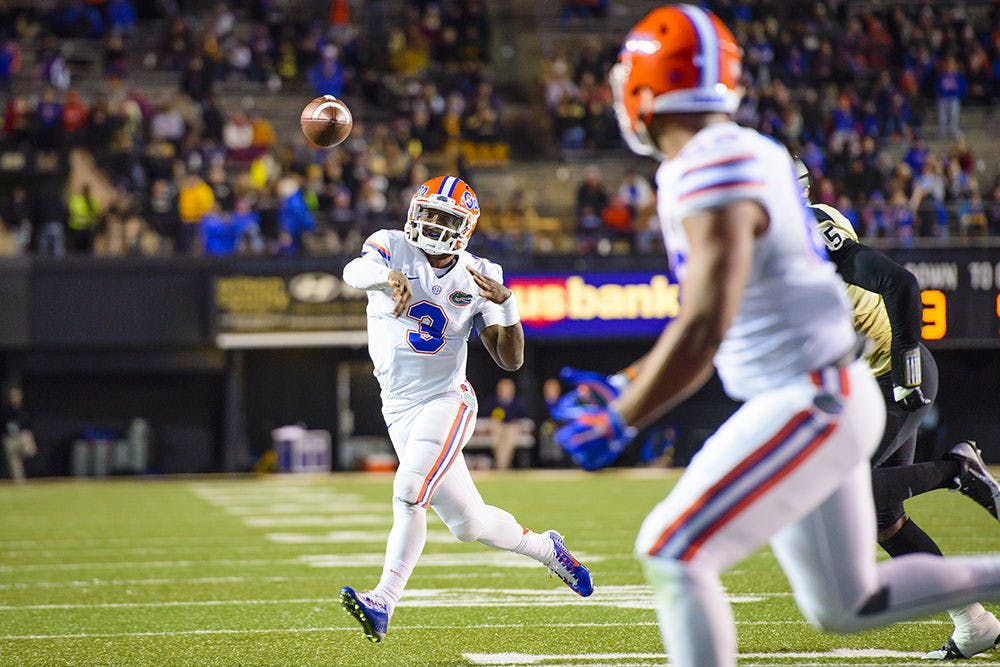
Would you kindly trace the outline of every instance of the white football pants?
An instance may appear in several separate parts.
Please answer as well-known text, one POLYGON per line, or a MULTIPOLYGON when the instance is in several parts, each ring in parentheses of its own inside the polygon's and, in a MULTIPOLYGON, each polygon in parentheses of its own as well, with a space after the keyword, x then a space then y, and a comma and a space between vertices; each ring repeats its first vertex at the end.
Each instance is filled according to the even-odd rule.
POLYGON ((853 632, 922 616, 979 599, 1000 598, 1000 559, 993 557, 942 558, 923 554, 908 555, 876 565, 876 531, 868 460, 880 440, 885 420, 884 402, 874 379, 864 362, 858 361, 843 369, 831 367, 749 400, 708 439, 670 494, 648 514, 637 537, 636 550, 654 590, 662 637, 673 666, 736 665, 736 634, 733 616, 718 574, 769 542, 792 587, 797 604, 808 621, 828 632, 853 632))
POLYGON ((476 541, 491 547, 513 551, 546 563, 554 553, 552 539, 522 527, 510 513, 485 503, 473 481, 461 451, 475 429, 477 405, 474 393, 468 383, 463 383, 456 391, 432 399, 400 414, 391 415, 388 431, 399 461, 393 484, 393 526, 388 537, 382 578, 375 591, 386 598, 390 608, 394 606, 422 551, 426 537, 426 506, 433 509, 457 539, 464 542, 476 541))

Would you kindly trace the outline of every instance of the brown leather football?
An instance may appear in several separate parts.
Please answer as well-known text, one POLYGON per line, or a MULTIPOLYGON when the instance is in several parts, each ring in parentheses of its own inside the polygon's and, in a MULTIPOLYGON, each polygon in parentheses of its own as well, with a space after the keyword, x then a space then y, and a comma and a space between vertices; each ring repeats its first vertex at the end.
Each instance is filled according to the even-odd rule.
POLYGON ((324 148, 334 146, 344 141, 349 135, 353 127, 353 120, 351 112, 345 103, 337 97, 330 95, 325 95, 316 98, 309 102, 303 109, 300 116, 300 123, 303 134, 315 146, 324 148))

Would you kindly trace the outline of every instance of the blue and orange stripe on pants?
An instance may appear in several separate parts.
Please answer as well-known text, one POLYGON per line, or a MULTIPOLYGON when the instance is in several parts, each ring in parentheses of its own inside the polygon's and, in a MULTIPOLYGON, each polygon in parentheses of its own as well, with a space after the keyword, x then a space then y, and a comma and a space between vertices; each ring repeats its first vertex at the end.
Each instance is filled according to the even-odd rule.
MULTIPOLYGON (((646 555, 686 561, 693 560, 705 543, 734 520, 738 515, 799 467, 824 443, 836 427, 837 422, 817 414, 818 409, 814 406, 797 413, 772 436, 702 494, 663 531, 646 555)), ((811 373, 812 382, 822 389, 843 397, 848 396, 849 386, 845 368, 811 373)))
POLYGON ((467 429, 473 418, 474 414, 467 404, 463 402, 450 428, 440 453, 425 478, 417 496, 416 505, 426 507, 429 503, 437 487, 461 451, 467 429))

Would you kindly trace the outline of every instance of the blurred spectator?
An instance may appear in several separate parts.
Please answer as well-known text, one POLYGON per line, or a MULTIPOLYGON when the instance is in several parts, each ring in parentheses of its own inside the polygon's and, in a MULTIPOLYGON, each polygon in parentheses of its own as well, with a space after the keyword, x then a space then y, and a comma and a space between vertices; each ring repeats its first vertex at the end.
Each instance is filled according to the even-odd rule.
POLYGON ((17 241, 17 253, 22 254, 28 251, 34 227, 32 206, 29 200, 27 190, 23 185, 17 184, 13 188, 8 199, 4 201, 0 213, 0 219, 7 231, 16 235, 17 241))
POLYGON ((616 191, 611 197, 601 214, 601 218, 604 228, 611 239, 626 243, 628 250, 631 250, 633 233, 633 210, 620 192, 616 191))
POLYGON ((235 111, 225 123, 222 130, 223 141, 228 157, 232 160, 240 162, 251 160, 256 156, 253 147, 254 134, 252 124, 246 115, 241 111, 235 111))
POLYGON ((34 437, 30 418, 23 405, 23 390, 19 384, 14 383, 7 386, 4 397, 2 408, 0 408, 4 427, 3 434, 3 442, 9 474, 15 482, 23 483, 26 478, 23 460, 32 457, 37 453, 37 446, 34 437))
POLYGON ((327 44, 323 48, 319 59, 309 72, 309 80, 313 87, 316 97, 327 94, 341 97, 344 81, 344 69, 338 60, 339 50, 334 44, 327 44))
POLYGON ((584 179, 578 187, 576 194, 576 222, 578 247, 581 253, 585 254, 590 252, 595 248, 603 226, 601 216, 608 202, 608 196, 604 186, 600 179, 600 172, 598 168, 591 166, 584 170, 584 179))
POLYGON ((279 209, 278 213, 279 227, 278 247, 281 254, 295 255, 300 247, 303 234, 315 228, 315 221, 307 206, 297 176, 287 176, 278 181, 276 189, 279 200, 279 209))
POLYGON ((522 427, 521 420, 527 418, 527 413, 516 393, 516 386, 512 378, 502 378, 497 382, 494 400, 489 404, 488 414, 493 423, 492 433, 493 439, 491 445, 495 463, 495 468, 499 470, 506 470, 510 468, 513 461, 519 435, 522 427))
POLYGON ((173 145, 175 149, 179 148, 186 131, 185 122, 175 96, 163 100, 153 112, 149 122, 149 137, 151 141, 163 140, 173 145))
POLYGON ((970 195, 968 200, 962 204, 959 210, 959 230, 962 236, 983 236, 989 233, 989 225, 985 205, 978 190, 973 190, 970 195))
POLYGON ((151 191, 146 201, 144 216, 153 230, 162 237, 170 239, 175 244, 180 244, 181 225, 178 202, 178 191, 168 179, 160 178, 153 181, 151 185, 151 191))
POLYGON ((189 252, 197 250, 196 242, 199 238, 199 229, 202 218, 215 206, 215 199, 211 187, 197 174, 192 173, 185 176, 178 194, 178 209, 180 221, 180 234, 178 238, 178 250, 182 252, 189 252))
POLYGON ((44 148, 52 148, 60 145, 61 141, 62 104, 57 100, 55 88, 46 87, 43 91, 39 102, 35 109, 34 116, 35 137, 34 142, 36 146, 44 148))
POLYGON ((237 210, 231 215, 222 212, 217 206, 203 217, 201 224, 201 238, 205 254, 211 256, 226 256, 239 253, 256 253, 262 249, 263 241, 260 235, 259 216, 251 210, 247 201, 241 198, 237 203, 237 210))
POLYGON ((126 37, 131 37, 135 31, 136 25, 136 12, 130 0, 108 0, 105 9, 107 19, 108 27, 111 32, 117 32, 126 37))
POLYGON ((46 40, 41 52, 36 58, 38 77, 45 85, 54 87, 59 90, 65 90, 69 88, 71 81, 71 75, 58 42, 51 36, 46 40))
POLYGON ((90 183, 85 183, 76 191, 71 193, 67 201, 68 217, 67 224, 69 236, 69 245, 72 251, 78 253, 90 253, 93 248, 94 238, 101 222, 102 208, 93 194, 90 183))
POLYGON ((212 73, 205 69, 204 60, 199 56, 195 55, 189 59, 182 75, 180 86, 181 90, 196 102, 202 102, 212 95, 214 83, 212 73))
POLYGON ((105 76, 109 79, 124 79, 128 77, 128 64, 127 51, 124 39, 119 31, 114 31, 105 39, 104 50, 104 70, 105 76))
POLYGON ((561 16, 564 20, 574 18, 602 18, 607 15, 609 0, 561 0, 561 16))
POLYGON ((561 447, 554 439, 554 432, 560 426, 551 416, 551 411, 556 405, 562 394, 562 386, 558 378, 547 378, 542 385, 542 397, 544 404, 542 416, 536 420, 538 424, 537 430, 538 436, 538 460, 543 465, 555 465, 564 462, 565 456, 561 447))
POLYGON ((0 96, 6 97, 10 95, 12 89, 11 84, 13 78, 20 70, 22 62, 21 50, 16 39, 10 38, 5 38, 0 45, 0 96))
POLYGON ((630 167, 626 172, 622 182, 619 186, 617 192, 633 211, 635 220, 643 219, 651 213, 655 207, 655 197, 654 192, 648 180, 639 174, 637 169, 630 167))
POLYGON ((78 146, 84 143, 84 131, 87 125, 89 110, 75 90, 69 90, 66 95, 66 99, 61 112, 61 126, 67 144, 71 146, 78 146))
POLYGON ((274 147, 277 138, 275 129, 271 122, 262 114, 258 111, 253 111, 250 115, 251 137, 251 154, 254 158, 274 147))
POLYGON ((959 119, 962 101, 966 94, 966 79, 959 69, 958 62, 954 56, 948 55, 945 61, 935 86, 938 108, 939 135, 943 138, 956 138, 959 133, 959 119))
POLYGON ((162 64, 166 69, 178 71, 184 67, 193 52, 193 37, 189 26, 184 18, 177 16, 172 21, 164 38, 164 42, 158 50, 162 64))

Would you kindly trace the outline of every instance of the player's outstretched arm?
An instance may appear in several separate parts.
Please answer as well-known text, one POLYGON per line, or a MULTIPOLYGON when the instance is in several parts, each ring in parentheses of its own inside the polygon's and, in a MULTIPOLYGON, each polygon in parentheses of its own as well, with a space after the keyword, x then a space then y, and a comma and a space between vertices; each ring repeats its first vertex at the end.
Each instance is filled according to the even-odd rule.
POLYGON ((364 257, 359 257, 354 259, 345 266, 343 273, 344 281, 356 289, 371 290, 379 290, 392 289, 391 297, 395 304, 393 315, 397 317, 405 310, 412 296, 412 290, 408 278, 398 270, 369 260, 364 257))
POLYGON ((711 376, 713 357, 739 308, 752 264, 754 237, 768 226, 767 214, 757 202, 743 200, 702 212, 684 219, 684 225, 691 247, 681 298, 682 306, 677 318, 668 325, 643 361, 639 374, 614 405, 627 425, 641 429, 649 425, 665 412, 695 391, 711 376))

